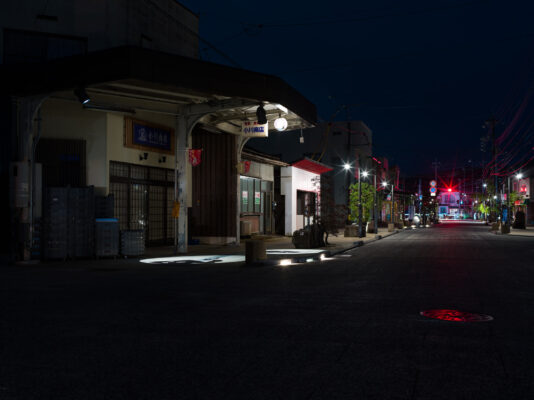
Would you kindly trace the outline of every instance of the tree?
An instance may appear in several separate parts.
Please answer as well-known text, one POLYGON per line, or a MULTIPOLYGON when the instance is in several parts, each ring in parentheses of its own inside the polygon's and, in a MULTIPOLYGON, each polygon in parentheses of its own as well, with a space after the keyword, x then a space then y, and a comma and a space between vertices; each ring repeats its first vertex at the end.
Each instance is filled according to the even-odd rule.
MULTIPOLYGON (((362 219, 364 223, 365 223, 371 219, 370 217, 372 213, 373 207, 375 189, 371 184, 364 182, 361 183, 362 193, 361 199, 362 203, 362 219)), ((350 210, 350 220, 358 220, 358 208, 359 198, 358 183, 354 183, 349 187, 350 193, 350 202, 349 206, 350 210)), ((380 209, 380 204, 381 203, 377 204, 378 209, 380 209)))
POLYGON ((336 204, 333 191, 334 189, 332 182, 333 177, 326 174, 322 174, 321 177, 321 192, 319 204, 320 214, 318 221, 325 233, 325 243, 328 244, 328 237, 330 234, 336 236, 338 235, 338 231, 345 226, 347 215, 347 206, 336 204))

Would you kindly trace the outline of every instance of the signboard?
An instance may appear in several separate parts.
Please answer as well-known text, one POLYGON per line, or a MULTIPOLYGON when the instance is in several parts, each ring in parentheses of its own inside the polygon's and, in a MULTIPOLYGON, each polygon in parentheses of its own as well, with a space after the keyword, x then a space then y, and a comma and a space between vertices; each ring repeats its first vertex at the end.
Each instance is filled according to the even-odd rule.
POLYGON ((246 191, 242 191, 242 196, 243 206, 249 205, 248 204, 248 191, 244 190, 246 191))
POLYGON ((260 205, 261 199, 261 192, 255 192, 254 204, 256 205, 260 205))
POLYGON ((528 176, 527 178, 523 178, 519 180, 518 181, 518 188, 517 192, 526 198, 530 198, 530 184, 528 176))
POLYGON ((144 121, 137 120, 127 117, 125 119, 124 146, 147 151, 155 151, 159 153, 174 154, 174 129, 144 121))
POLYGON ((268 124, 260 124, 256 121, 242 121, 242 127, 241 132, 244 137, 268 137, 268 124))
POLYGON ((436 190, 437 192, 436 186, 435 188, 434 186, 430 188, 430 195, 434 197, 435 195, 436 197, 436 190))
POLYGON ((430 185, 431 187, 435 187, 437 183, 435 180, 431 180, 433 181, 430 181, 430 185))
POLYGON ((171 135, 170 131, 137 123, 133 123, 133 143, 136 144, 145 146, 152 147, 159 149, 170 150, 171 142, 171 135))

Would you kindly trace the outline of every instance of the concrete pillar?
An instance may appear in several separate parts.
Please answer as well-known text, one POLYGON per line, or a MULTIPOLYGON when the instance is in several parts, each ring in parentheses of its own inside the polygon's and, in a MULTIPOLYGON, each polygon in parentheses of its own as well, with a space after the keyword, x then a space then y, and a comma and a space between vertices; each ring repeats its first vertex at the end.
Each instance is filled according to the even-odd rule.
POLYGON ((264 240, 250 240, 246 242, 246 264, 251 264, 258 261, 267 259, 266 252, 266 246, 264 240))
POLYGON ((14 211, 14 215, 17 215, 17 220, 19 236, 24 238, 22 259, 26 261, 30 259, 33 233, 31 228, 33 221, 32 208, 33 196, 29 195, 33 192, 33 178, 32 173, 35 160, 33 160, 36 143, 34 136, 34 122, 41 105, 48 96, 36 96, 32 97, 19 98, 14 100, 15 111, 13 114, 17 121, 16 125, 17 143, 17 160, 28 163, 28 168, 23 169, 27 174, 26 180, 28 187, 29 200, 26 206, 14 211))
MULTIPOLYGON (((240 245, 240 233, 241 235, 240 226, 240 212, 241 198, 240 177, 239 169, 236 177, 237 181, 237 194, 236 203, 237 201, 236 208, 236 245, 240 245)), ((236 169, 240 165, 241 161, 241 157, 242 151, 246 143, 250 139, 242 136, 239 136, 236 141, 236 149, 237 155, 236 159, 237 163, 236 169)))
POLYGON ((175 247, 175 253, 186 253, 187 251, 187 173, 186 174, 188 151, 187 152, 188 122, 188 117, 185 115, 180 115, 176 118, 175 141, 175 181, 174 200, 180 204, 180 208, 179 217, 174 219, 175 247))

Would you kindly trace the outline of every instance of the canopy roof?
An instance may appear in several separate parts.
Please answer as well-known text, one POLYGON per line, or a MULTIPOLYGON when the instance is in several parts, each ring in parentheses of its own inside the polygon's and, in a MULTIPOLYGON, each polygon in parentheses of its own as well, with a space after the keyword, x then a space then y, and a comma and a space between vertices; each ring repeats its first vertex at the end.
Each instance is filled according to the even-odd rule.
POLYGON ((4 92, 13 96, 52 95, 61 93, 74 99, 73 90, 77 88, 85 88, 92 100, 87 107, 118 109, 125 106, 121 99, 129 99, 131 108, 122 111, 135 112, 136 107, 144 101, 164 105, 171 110, 178 110, 180 106, 203 104, 208 105, 227 100, 240 100, 235 107, 212 113, 201 122, 236 134, 240 132, 242 121, 256 119, 256 109, 260 103, 264 105, 271 129, 273 121, 281 115, 288 120, 288 130, 314 126, 317 118, 315 105, 278 77, 185 57, 137 47, 125 46, 39 63, 0 66, 0 79, 4 92), (135 98, 138 103, 130 103, 135 98))
POLYGON ((334 170, 330 167, 317 161, 313 160, 309 158, 304 158, 291 164, 294 167, 308 171, 319 175, 334 170))

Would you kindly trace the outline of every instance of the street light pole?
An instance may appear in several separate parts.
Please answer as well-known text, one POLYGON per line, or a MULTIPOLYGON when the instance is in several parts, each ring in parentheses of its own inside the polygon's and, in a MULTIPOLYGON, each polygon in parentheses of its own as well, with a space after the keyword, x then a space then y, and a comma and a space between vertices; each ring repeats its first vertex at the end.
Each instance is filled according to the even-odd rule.
POLYGON ((361 170, 358 166, 358 197, 359 195, 358 204, 358 222, 359 238, 363 237, 362 224, 362 206, 361 185, 361 170))
POLYGON ((376 182, 377 170, 375 170, 374 177, 374 194, 373 211, 374 229, 374 233, 376 234, 378 233, 377 222, 378 224, 377 217, 377 186, 376 182))
POLYGON ((391 209, 392 215, 392 223, 395 224, 395 214, 394 210, 395 206, 394 197, 394 183, 391 184, 392 192, 392 211, 391 209))

